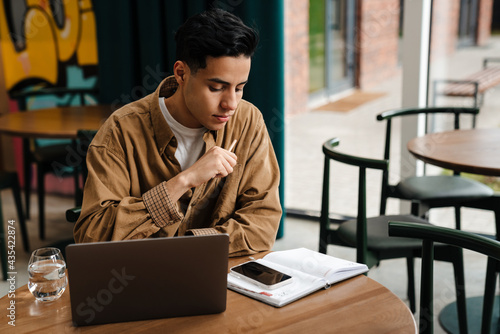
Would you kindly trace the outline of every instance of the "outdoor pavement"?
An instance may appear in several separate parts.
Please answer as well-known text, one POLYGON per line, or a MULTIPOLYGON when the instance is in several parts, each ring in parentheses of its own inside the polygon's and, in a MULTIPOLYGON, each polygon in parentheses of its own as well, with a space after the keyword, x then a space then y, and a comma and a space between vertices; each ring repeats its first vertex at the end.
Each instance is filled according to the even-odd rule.
MULTIPOLYGON (((341 141, 340 148, 352 154, 375 158, 382 158, 385 123, 375 121, 375 116, 382 111, 401 107, 401 77, 396 77, 377 86, 371 91, 387 93, 385 95, 348 112, 322 111, 309 111, 286 119, 285 190, 285 206, 289 208, 320 211, 323 161, 321 147, 323 142, 332 137, 339 137, 341 141)), ((37 207, 33 205, 31 218, 28 222, 32 250, 71 237, 73 225, 66 222, 64 215, 65 210, 74 206, 73 198, 54 195, 47 198, 46 241, 40 241, 37 237, 37 207)), ((319 222, 285 217, 284 236, 275 242, 274 251, 302 247, 318 250, 319 222)), ((480 68, 484 57, 500 55, 500 37, 494 37, 486 47, 461 49, 449 62, 448 66, 455 69, 454 78, 460 78, 480 68)), ((406 260, 384 260, 380 266, 370 269, 368 276, 381 283, 406 302, 406 260)), ((342 191, 342 195, 333 196, 331 212, 355 215, 357 204, 353 195, 358 177, 348 171, 340 169, 334 176, 336 185, 342 191)), ((435 313, 439 312, 443 307, 454 300, 453 271, 450 263, 435 262, 435 313)), ((465 259, 467 296, 483 295, 486 261, 482 256, 465 251, 465 259)), ((500 86, 487 92, 476 127, 500 127, 500 86)), ((463 229, 480 232, 494 233, 492 212, 463 208, 462 219, 463 229)), ((368 215, 377 215, 380 197, 380 175, 368 173, 368 215)), ((16 288, 27 283, 26 269, 29 255, 22 251, 19 243, 16 248, 16 288)), ((438 225, 453 227, 454 221, 452 209, 432 209, 430 220, 438 225)), ((5 223, 9 219, 17 219, 10 191, 1 191, 5 223)), ((329 246, 327 254, 351 260, 355 260, 355 250, 348 248, 329 246)), ((399 213, 399 200, 389 200, 388 213, 399 213)), ((0 296, 6 295, 9 288, 8 283, 0 281, 0 296)), ((420 272, 420 260, 416 260, 416 276, 418 287, 420 272)), ((398 158, 391 162, 391 170, 397 175, 398 158)), ((434 333, 445 333, 437 323, 434 333)), ((32 203, 36 203, 36 196, 32 195, 32 203)), ((399 146, 395 137, 394 148, 399 146)), ((397 121, 395 126, 396 132, 399 125, 397 121)), ((438 172, 431 168, 429 172, 438 172)))

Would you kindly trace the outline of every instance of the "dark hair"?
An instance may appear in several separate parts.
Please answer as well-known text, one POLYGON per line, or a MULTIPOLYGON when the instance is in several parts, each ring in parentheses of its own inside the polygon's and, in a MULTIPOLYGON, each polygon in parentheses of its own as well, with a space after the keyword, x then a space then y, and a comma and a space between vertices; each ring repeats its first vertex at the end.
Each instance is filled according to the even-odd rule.
POLYGON ((252 56, 258 43, 258 36, 255 30, 245 25, 240 18, 232 14, 221 9, 211 9, 191 17, 179 28, 175 35, 175 39, 177 47, 176 52, 176 58, 187 63, 187 64, 194 73, 200 68, 206 68, 206 56, 216 57, 227 56, 236 57, 242 55, 249 57, 252 56))

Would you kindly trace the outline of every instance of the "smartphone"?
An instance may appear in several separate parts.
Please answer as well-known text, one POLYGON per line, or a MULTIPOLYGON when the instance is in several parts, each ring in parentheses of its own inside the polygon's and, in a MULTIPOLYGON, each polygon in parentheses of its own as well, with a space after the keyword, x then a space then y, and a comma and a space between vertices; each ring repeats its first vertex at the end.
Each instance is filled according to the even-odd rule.
POLYGON ((248 281, 262 288, 271 290, 283 286, 292 282, 292 277, 288 275, 254 261, 250 261, 231 268, 229 272, 237 277, 248 281))

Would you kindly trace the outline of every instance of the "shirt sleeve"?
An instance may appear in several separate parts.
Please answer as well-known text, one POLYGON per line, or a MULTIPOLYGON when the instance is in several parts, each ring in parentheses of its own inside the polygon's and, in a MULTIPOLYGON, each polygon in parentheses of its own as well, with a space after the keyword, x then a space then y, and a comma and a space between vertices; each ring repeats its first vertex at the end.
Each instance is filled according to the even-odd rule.
POLYGON ((170 201, 164 182, 154 187, 143 194, 131 194, 131 185, 128 165, 120 157, 102 146, 91 146, 87 154, 88 176, 86 181, 81 215, 75 225, 74 236, 76 242, 88 242, 147 238, 156 234, 161 236, 166 235, 165 229, 176 229, 181 222, 183 216, 170 201))
POLYGON ((215 224, 213 229, 220 233, 227 233, 230 239, 229 252, 230 256, 238 256, 252 254, 263 251, 267 251, 271 249, 274 243, 281 218, 282 210, 279 198, 279 190, 280 176, 278 163, 266 128, 262 117, 255 131, 251 135, 250 143, 248 148, 247 159, 239 172, 240 174, 236 183, 229 179, 225 182, 228 189, 219 196, 226 199, 227 203, 218 208, 219 212, 215 212, 215 224), (224 217, 218 215, 225 211, 231 213, 224 217), (233 192, 236 193, 234 201, 230 200, 233 192))
POLYGON ((178 210, 175 204, 171 200, 166 187, 166 182, 164 182, 159 185, 153 188, 144 194, 143 198, 145 205, 149 212, 155 224, 160 228, 174 224, 182 220, 183 216, 178 210))
POLYGON ((219 232, 214 228, 202 228, 198 229, 192 229, 187 231, 196 236, 207 235, 212 235, 219 234, 219 232))

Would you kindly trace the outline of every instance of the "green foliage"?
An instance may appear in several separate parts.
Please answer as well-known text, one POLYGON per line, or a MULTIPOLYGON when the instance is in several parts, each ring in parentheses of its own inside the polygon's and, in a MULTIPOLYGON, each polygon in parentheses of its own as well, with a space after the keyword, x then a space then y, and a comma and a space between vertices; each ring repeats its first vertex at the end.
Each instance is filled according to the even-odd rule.
MULTIPOLYGON (((478 181, 490 187, 495 191, 496 191, 500 192, 500 177, 488 176, 474 174, 464 173, 459 174, 463 177, 464 177, 478 181)), ((447 175, 451 175, 453 171, 447 170, 443 170, 443 174, 447 175)))

